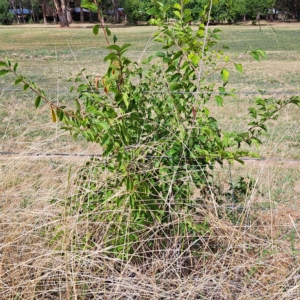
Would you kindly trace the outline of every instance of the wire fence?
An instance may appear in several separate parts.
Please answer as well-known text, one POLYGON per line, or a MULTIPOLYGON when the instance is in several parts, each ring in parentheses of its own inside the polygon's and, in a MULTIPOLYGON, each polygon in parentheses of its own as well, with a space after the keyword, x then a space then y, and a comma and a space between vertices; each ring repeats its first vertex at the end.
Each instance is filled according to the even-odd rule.
MULTIPOLYGON (((93 158, 93 157, 100 158, 104 156, 101 154, 94 154, 72 153, 58 153, 36 152, 20 152, 4 151, 0 151, 0 155, 3 156, 16 156, 21 157, 19 156, 30 157, 53 157, 51 156, 58 157, 86 157, 93 158)), ((242 157, 238 159, 240 159, 245 162, 249 161, 266 162, 289 162, 300 163, 300 159, 290 158, 256 158, 246 157, 242 157)), ((146 159, 171 159, 174 157, 170 156, 145 156, 146 159)), ((206 157, 198 157, 196 158, 192 158, 195 159, 202 159, 206 157)), ((182 159, 190 159, 190 157, 182 157, 182 159)))
MULTIPOLYGON (((300 95, 300 91, 248 91, 240 91, 238 92, 230 93, 226 96, 235 95, 300 95)), ((205 91, 193 92, 183 92, 177 91, 179 92, 165 91, 144 91, 144 93, 159 94, 173 94, 188 95, 192 94, 194 95, 205 94, 205 91)), ((24 90, 21 88, 0 88, 1 91, 17 91, 19 92, 24 90)), ((49 90, 53 92, 58 92, 56 91, 63 92, 69 92, 69 89, 58 89, 48 88, 44 88, 45 90, 49 90)), ((220 93, 218 92, 210 92, 211 95, 220 95, 220 93)))

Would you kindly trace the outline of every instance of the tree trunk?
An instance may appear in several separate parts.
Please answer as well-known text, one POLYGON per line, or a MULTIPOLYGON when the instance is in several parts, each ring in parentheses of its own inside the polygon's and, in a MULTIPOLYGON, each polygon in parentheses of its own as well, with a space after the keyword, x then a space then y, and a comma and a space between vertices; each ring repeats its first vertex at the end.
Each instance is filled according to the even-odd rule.
POLYGON ((39 23, 39 19, 38 10, 35 14, 36 22, 37 23, 39 23))
POLYGON ((46 14, 47 6, 47 2, 45 1, 44 0, 41 4, 42 11, 44 24, 47 24, 46 14))
POLYGON ((256 20, 259 21, 260 19, 260 11, 259 10, 257 11, 256 20))
POLYGON ((120 23, 120 19, 119 6, 119 0, 112 0, 113 7, 114 13, 114 23, 120 23))
POLYGON ((57 12, 55 12, 57 11, 53 12, 53 16, 54 22, 56 25, 58 23, 57 18, 57 12))
POLYGON ((65 0, 54 0, 55 5, 59 19, 60 26, 63 27, 69 27, 69 23, 67 17, 66 7, 66 3, 65 0))
POLYGON ((285 10, 282 11, 281 20, 284 21, 285 19, 285 10))
POLYGON ((80 7, 80 20, 83 24, 84 22, 84 14, 83 9, 84 8, 80 7))
POLYGON ((66 4, 67 18, 69 24, 72 23, 73 19, 72 20, 72 15, 70 7, 70 4, 68 0, 66 0, 66 4))
POLYGON ((14 10, 14 15, 16 19, 18 25, 20 23, 19 20, 17 13, 16 6, 16 4, 14 0, 9 0, 11 8, 14 10))
POLYGON ((23 23, 26 23, 23 11, 23 5, 22 1, 19 2, 20 6, 19 4, 20 10, 20 16, 23 23))

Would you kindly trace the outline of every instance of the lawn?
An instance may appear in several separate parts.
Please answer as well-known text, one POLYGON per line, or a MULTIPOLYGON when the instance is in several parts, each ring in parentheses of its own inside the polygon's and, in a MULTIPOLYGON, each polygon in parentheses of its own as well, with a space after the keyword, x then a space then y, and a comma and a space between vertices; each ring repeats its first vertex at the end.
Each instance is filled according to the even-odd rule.
MULTIPOLYGON (((87 144, 82 139, 74 140, 65 132, 60 130, 60 124, 52 122, 50 109, 46 106, 35 110, 33 93, 20 91, 20 86, 14 86, 12 77, 0 77, 0 272, 0 299, 237 299, 296 299, 300 297, 299 267, 300 239, 298 225, 300 218, 299 208, 300 176, 300 133, 299 108, 286 108, 276 122, 272 122, 261 148, 251 148, 265 160, 246 160, 245 165, 228 165, 216 170, 214 179, 225 185, 235 184, 239 176, 254 178, 255 191, 247 192, 242 212, 225 210, 214 216, 214 208, 207 210, 207 217, 215 220, 213 229, 214 237, 210 242, 202 241, 201 257, 194 256, 182 259, 175 248, 172 252, 155 255, 146 263, 121 262, 106 255, 100 243, 92 249, 87 249, 84 240, 91 226, 87 217, 79 214, 71 217, 67 212, 67 208, 60 205, 66 197, 76 193, 75 179, 81 166, 89 159, 89 154, 101 154, 101 147, 96 144, 87 144), (223 214, 228 214, 244 220, 242 226, 221 222, 219 216, 223 214)), ((276 24, 257 26, 242 25, 221 26, 220 43, 230 47, 225 50, 235 62, 243 62, 244 73, 240 74, 231 69, 229 87, 236 88, 236 96, 227 98, 223 107, 210 103, 212 115, 220 119, 220 125, 227 130, 239 130, 244 127, 248 107, 254 105, 254 98, 260 95, 259 90, 265 91, 269 97, 285 99, 293 95, 299 95, 300 73, 300 24, 276 24), (258 64, 247 52, 263 48, 267 54, 267 58, 258 64)), ((103 59, 108 52, 103 36, 92 35, 92 25, 74 25, 68 29, 39 25, 0 26, 0 61, 7 57, 19 64, 20 72, 41 86, 55 103, 70 105, 76 94, 68 92, 72 83, 66 81, 85 68, 88 75, 101 76, 105 67, 103 59)), ((139 61, 161 48, 151 39, 156 28, 149 26, 112 26, 112 41, 114 34, 118 39, 117 43, 132 43, 127 57, 139 61)), ((207 80, 220 81, 219 73, 207 80)))

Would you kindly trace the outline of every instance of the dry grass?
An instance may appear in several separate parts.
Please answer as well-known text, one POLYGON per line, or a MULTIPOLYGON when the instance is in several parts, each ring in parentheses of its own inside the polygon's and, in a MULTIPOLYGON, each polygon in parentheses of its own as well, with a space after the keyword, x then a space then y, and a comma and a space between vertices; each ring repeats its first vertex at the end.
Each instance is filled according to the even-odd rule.
MULTIPOLYGON (((26 156, 28 152, 48 154, 62 153, 99 154, 101 150, 98 145, 87 145, 82 141, 74 141, 55 124, 51 122, 48 107, 35 111, 31 95, 17 91, 1 91, 0 116, 1 151, 19 152, 18 155, 0 155, 0 299, 9 299, 161 299, 300 299, 299 266, 300 242, 299 220, 300 163, 296 161, 280 162, 273 158, 299 158, 299 143, 300 139, 298 111, 294 109, 286 110, 276 124, 272 124, 264 146, 258 149, 259 153, 269 160, 260 162, 247 161, 245 165, 226 166, 215 171, 214 178, 226 186, 241 176, 251 176, 256 181, 256 188, 246 195, 241 208, 224 206, 212 199, 207 199, 198 205, 192 217, 200 221, 206 221, 210 226, 209 234, 198 235, 197 244, 187 243, 183 250, 178 241, 180 237, 169 240, 165 249, 147 253, 148 259, 123 261, 111 257, 103 246, 105 235, 111 224, 90 223, 91 217, 81 213, 80 209, 71 215, 65 201, 67 197, 76 193, 75 179, 79 169, 89 158, 82 156, 26 156), (83 237, 92 232, 96 238, 94 246, 89 248, 83 237)), ((56 101, 69 103, 71 98, 65 79, 85 66, 92 73, 101 73, 104 44, 102 40, 91 35, 90 28, 75 28, 68 30, 44 27, 0 27, 1 56, 12 56, 18 61, 23 72, 41 84, 56 101)), ((260 45, 268 51, 268 60, 258 64, 250 64, 249 59, 243 58, 246 73, 240 76, 232 74, 233 85, 241 89, 243 94, 228 100, 225 109, 212 105, 213 114, 219 116, 222 125, 229 130, 241 127, 244 122, 246 107, 253 102, 252 97, 243 93, 263 89, 279 92, 281 97, 287 97, 285 93, 297 91, 299 74, 299 51, 291 43, 289 52, 286 48, 287 38, 280 40, 287 32, 290 38, 294 37, 296 27, 276 27, 277 42, 273 32, 264 27, 261 37, 257 27, 224 27, 224 35, 233 37, 229 42, 233 48, 232 57, 236 49, 235 45, 243 41, 245 48, 260 45)), ((113 29, 121 42, 132 42, 135 46, 130 56, 139 58, 150 36, 153 29, 148 27, 113 29)), ((1 77, 1 88, 15 88, 1 77)), ((139 246, 147 252, 146 242, 142 240, 139 246)), ((153 224, 149 231, 164 230, 153 224)), ((146 50, 151 51, 158 46, 151 45, 146 50)))

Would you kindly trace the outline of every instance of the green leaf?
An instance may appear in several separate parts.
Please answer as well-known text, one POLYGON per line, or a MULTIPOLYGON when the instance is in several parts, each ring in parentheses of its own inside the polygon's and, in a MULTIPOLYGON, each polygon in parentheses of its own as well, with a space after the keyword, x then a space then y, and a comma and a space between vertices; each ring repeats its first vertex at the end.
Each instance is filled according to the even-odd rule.
POLYGON ((176 91, 181 89, 182 87, 182 85, 177 83, 173 83, 175 84, 171 84, 170 87, 170 91, 176 91))
POLYGON ((254 117, 252 118, 257 118, 257 111, 253 108, 249 107, 251 108, 248 108, 248 109, 250 116, 254 117))
POLYGON ((188 55, 188 58, 191 59, 192 62, 194 66, 197 66, 199 64, 200 58, 199 56, 193 53, 192 53, 188 55))
POLYGON ((29 88, 29 84, 25 83, 23 87, 23 91, 25 91, 29 88))
POLYGON ((226 82, 227 82, 230 74, 228 70, 225 68, 223 68, 221 72, 221 76, 223 81, 226 82))
POLYGON ((101 142, 101 146, 103 146, 107 144, 110 140, 110 137, 108 133, 106 133, 102 138, 101 142))
POLYGON ((11 71, 3 69, 1 70, 0 71, 0 76, 2 76, 10 72, 11 71))
POLYGON ((181 13, 180 12, 176 10, 176 11, 173 12, 175 16, 177 16, 180 20, 181 18, 181 13))
POLYGON ((0 61, 0 67, 7 67, 8 66, 6 62, 2 61, 0 61))
POLYGON ((173 7, 173 8, 178 10, 181 11, 182 10, 182 6, 178 3, 175 3, 173 7))
POLYGON ((98 6, 94 3, 92 3, 87 0, 82 0, 81 3, 81 7, 92 11, 95 12, 97 12, 98 8, 98 6))
POLYGON ((234 63, 235 67, 238 72, 243 73, 243 68, 241 64, 234 63))
POLYGON ((166 54, 164 52, 158 51, 160 52, 156 52, 155 55, 157 57, 164 57, 162 58, 166 57, 166 54))
POLYGON ((121 52, 121 48, 119 46, 115 45, 109 45, 111 46, 107 47, 107 49, 114 50, 118 52, 121 52))
POLYGON ((123 100, 127 109, 128 109, 129 106, 128 95, 127 93, 123 93, 123 100))
POLYGON ((20 78, 20 77, 15 80, 15 85, 18 85, 21 81, 22 83, 22 79, 24 78, 20 78))
POLYGON ((110 36, 111 35, 111 31, 109 29, 107 25, 105 26, 105 30, 107 34, 107 36, 110 36))
POLYGON ((9 67, 11 67, 11 62, 7 57, 6 59, 6 63, 7 61, 6 65, 9 67))
POLYGON ((223 97, 222 97, 218 95, 214 97, 216 98, 215 99, 218 105, 219 106, 223 106, 223 97))
POLYGON ((40 107, 42 99, 41 96, 37 96, 36 100, 35 101, 35 106, 36 108, 40 107))
POLYGON ((13 67, 14 72, 16 72, 18 67, 18 63, 15 63, 14 68, 13 67))
POLYGON ((93 33, 94 35, 98 35, 99 31, 100 25, 98 25, 98 24, 94 26, 93 29, 93 33))
POLYGON ((183 0, 183 4, 186 5, 189 3, 190 3, 191 0, 183 0))
POLYGON ((108 130, 109 128, 109 127, 108 123, 101 121, 103 122, 97 122, 98 125, 105 130, 108 130))
POLYGON ((260 49, 252 51, 251 50, 250 54, 255 60, 259 62, 260 60, 260 58, 265 58, 266 56, 266 55, 265 51, 264 51, 260 49))

